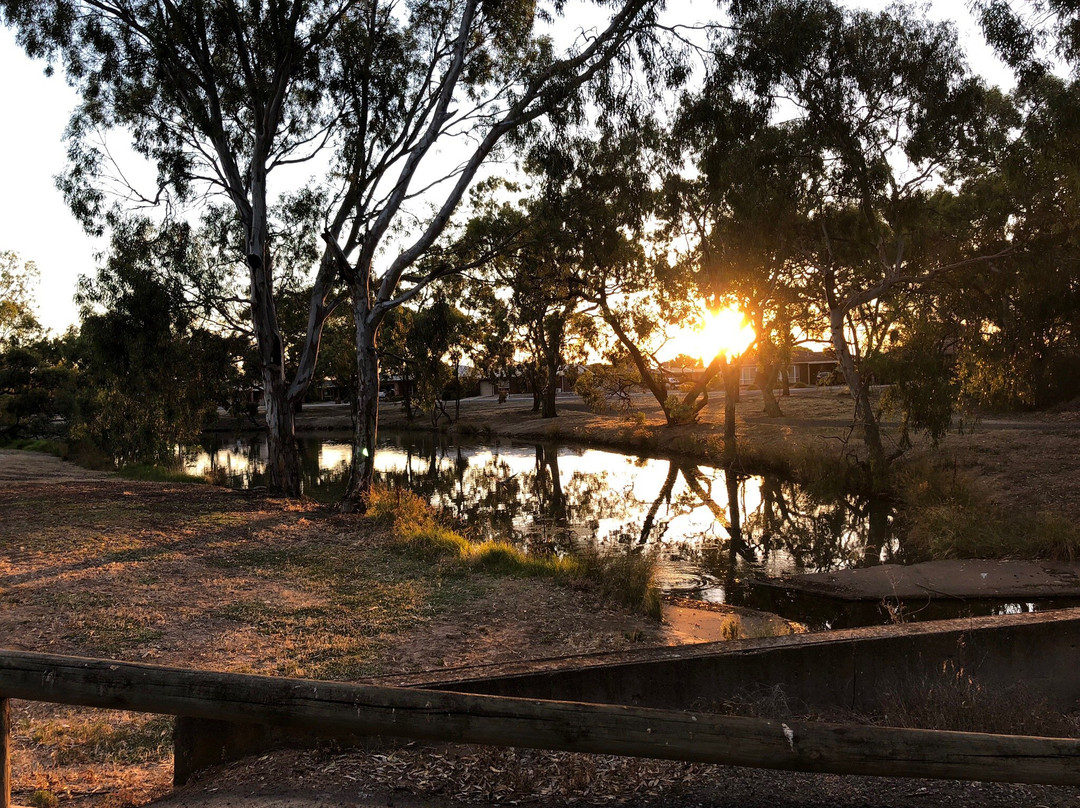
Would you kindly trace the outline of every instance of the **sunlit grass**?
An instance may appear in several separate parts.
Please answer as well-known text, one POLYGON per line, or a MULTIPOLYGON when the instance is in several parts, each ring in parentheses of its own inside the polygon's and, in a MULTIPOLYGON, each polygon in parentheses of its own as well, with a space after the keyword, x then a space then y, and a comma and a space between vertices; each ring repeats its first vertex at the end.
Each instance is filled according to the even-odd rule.
POLYGON ((420 497, 408 491, 380 488, 375 490, 369 502, 368 513, 371 518, 392 524, 395 544, 401 551, 424 561, 447 563, 492 574, 521 577, 547 577, 566 583, 588 580, 606 600, 631 611, 659 619, 662 609, 661 596, 655 584, 656 554, 629 550, 590 551, 564 555, 533 555, 506 541, 490 540, 481 543, 472 542, 440 521, 438 513, 420 497))
POLYGON ((24 743, 34 746, 48 748, 52 764, 59 766, 95 764, 126 764, 163 761, 172 755, 173 718, 166 716, 153 716, 141 714, 93 711, 73 711, 73 715, 45 720, 24 720, 16 727, 16 736, 24 743))

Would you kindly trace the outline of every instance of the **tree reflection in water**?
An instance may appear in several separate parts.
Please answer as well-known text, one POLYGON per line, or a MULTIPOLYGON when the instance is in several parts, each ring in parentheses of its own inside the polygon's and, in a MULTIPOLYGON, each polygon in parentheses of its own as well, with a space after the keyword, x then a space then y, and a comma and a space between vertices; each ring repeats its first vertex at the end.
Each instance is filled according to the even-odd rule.
MULTIPOLYGON (((702 590, 709 599, 726 599, 747 576, 775 576, 874 564, 894 559, 898 549, 892 534, 893 515, 888 503, 852 495, 819 495, 809 488, 777 477, 748 475, 683 461, 642 458, 616 452, 542 444, 456 442, 444 435, 402 433, 383 436, 377 458, 377 478, 382 484, 409 488, 446 512, 474 539, 505 538, 535 552, 562 553, 589 546, 661 547, 662 585, 671 590, 702 590)), ((240 488, 262 485, 265 450, 257 441, 232 440, 207 447, 187 464, 192 471, 216 470, 218 478, 240 488)), ((301 440, 305 493, 319 500, 333 501, 346 483, 348 446, 331 440, 301 440)))

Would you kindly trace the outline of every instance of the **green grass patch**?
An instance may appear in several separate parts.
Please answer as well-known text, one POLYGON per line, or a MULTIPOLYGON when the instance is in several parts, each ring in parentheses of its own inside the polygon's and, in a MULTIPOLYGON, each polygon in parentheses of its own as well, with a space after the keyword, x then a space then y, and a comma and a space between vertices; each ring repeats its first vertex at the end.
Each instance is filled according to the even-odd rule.
POLYGON ((1080 526, 1060 516, 1044 511, 1028 512, 1005 509, 995 504, 988 495, 976 482, 956 473, 953 466, 942 459, 919 458, 905 465, 897 474, 896 484, 902 503, 903 548, 908 561, 960 558, 1015 559, 1043 559, 1072 562, 1080 559, 1080 526))
POLYGON ((117 471, 120 476, 133 481, 206 484, 208 480, 204 476, 187 473, 176 467, 165 466, 154 464, 136 463, 122 466, 117 471))
POLYGON ((10 440, 2 444, 2 448, 43 453, 66 459, 68 453, 68 445, 64 442, 52 439, 30 438, 10 440))
POLYGON ((654 582, 656 553, 615 550, 611 551, 592 551, 570 555, 532 555, 505 541, 472 542, 441 522, 435 510, 419 497, 407 491, 379 489, 373 493, 368 512, 372 519, 392 523, 395 545, 400 551, 419 560, 481 571, 491 574, 524 577, 548 577, 564 583, 587 581, 596 587, 605 599, 631 611, 660 619, 662 608, 660 593, 654 582))

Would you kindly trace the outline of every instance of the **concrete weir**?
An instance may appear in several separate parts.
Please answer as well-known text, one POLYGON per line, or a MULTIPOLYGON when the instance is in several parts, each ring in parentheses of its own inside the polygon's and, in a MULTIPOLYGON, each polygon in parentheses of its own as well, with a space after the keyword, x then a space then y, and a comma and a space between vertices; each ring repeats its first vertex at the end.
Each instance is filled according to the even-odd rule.
POLYGON ((380 678, 379 683, 486 694, 706 711, 721 702, 759 697, 767 691, 781 692, 793 709, 813 711, 835 708, 857 712, 874 712, 885 698, 917 696, 929 684, 962 673, 988 690, 1006 692, 1022 687, 1054 709, 1074 709, 1080 700, 1080 608, 1060 611, 970 618, 609 653, 380 678))
MULTIPOLYGON (((961 675, 977 682, 984 690, 1008 695, 1020 688, 1053 710, 1075 710, 1080 700, 1080 608, 1060 611, 962 619, 684 646, 656 648, 382 677, 370 683, 480 694, 701 711, 706 712, 725 701, 781 694, 794 713, 833 709, 872 713, 890 698, 916 699, 931 684, 961 675)), ((263 727, 181 717, 176 724, 176 782, 184 782, 194 770, 275 747, 312 745, 318 739, 298 734, 284 734, 263 727)))

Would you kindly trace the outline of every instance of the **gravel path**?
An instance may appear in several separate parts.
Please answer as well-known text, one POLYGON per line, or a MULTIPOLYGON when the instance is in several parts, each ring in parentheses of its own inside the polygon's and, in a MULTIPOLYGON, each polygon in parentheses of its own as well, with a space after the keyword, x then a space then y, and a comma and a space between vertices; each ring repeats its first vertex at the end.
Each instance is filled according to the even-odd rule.
POLYGON ((939 806, 954 808, 1063 808, 1080 805, 1080 789, 1008 784, 824 775, 532 751, 481 750, 473 747, 425 747, 375 753, 338 754, 283 752, 209 771, 192 784, 153 804, 165 808, 307 808, 311 806, 350 806, 354 808, 486 808, 513 804, 546 808, 569 805, 625 805, 640 808, 929 808, 939 806))

